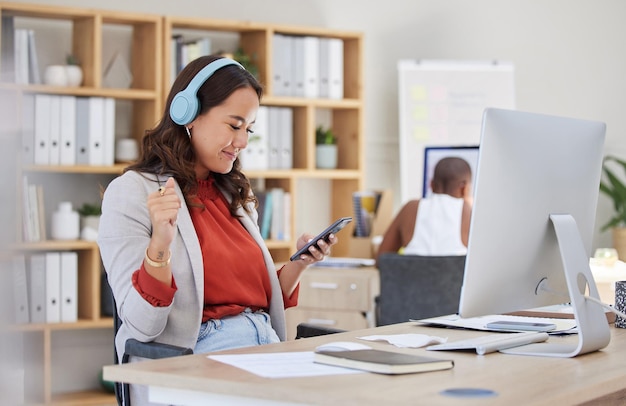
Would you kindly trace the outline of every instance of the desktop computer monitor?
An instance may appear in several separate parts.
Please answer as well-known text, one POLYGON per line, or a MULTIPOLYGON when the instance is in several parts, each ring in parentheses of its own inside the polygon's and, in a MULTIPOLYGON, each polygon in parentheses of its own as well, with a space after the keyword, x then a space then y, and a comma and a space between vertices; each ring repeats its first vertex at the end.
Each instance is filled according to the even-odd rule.
POLYGON ((584 298, 585 291, 599 300, 599 295, 589 267, 589 261, 601 172, 605 123, 515 111, 489 108, 484 111, 477 172, 474 178, 474 199, 464 277, 458 313, 463 318, 497 314, 567 302, 571 302, 579 329, 579 343, 573 347, 553 344, 535 344, 518 348, 531 354, 568 357, 602 348, 609 343, 609 330, 602 306, 584 298))
POLYGON ((478 158, 479 145, 451 145, 449 146, 428 146, 424 148, 424 164, 422 190, 422 197, 429 197, 432 193, 431 185, 430 185, 434 175, 434 170, 437 163, 442 159, 448 157, 456 157, 464 159, 469 164, 473 177, 475 176, 478 158))

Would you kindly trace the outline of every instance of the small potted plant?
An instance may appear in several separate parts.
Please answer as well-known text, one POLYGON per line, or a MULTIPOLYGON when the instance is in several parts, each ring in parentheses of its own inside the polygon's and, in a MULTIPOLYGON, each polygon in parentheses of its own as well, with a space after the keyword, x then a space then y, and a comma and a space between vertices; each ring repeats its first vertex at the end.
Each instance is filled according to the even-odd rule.
POLYGON ((84 203, 78 210, 79 215, 80 213, 81 231, 81 238, 87 240, 96 240, 97 235, 101 213, 101 206, 97 204, 84 203))
POLYGON ((600 191, 609 197, 613 203, 614 215, 602 226, 601 231, 612 229, 613 244, 618 253, 619 259, 626 260, 626 184, 614 173, 614 168, 621 168, 626 176, 626 161, 613 156, 605 156, 602 168, 603 174, 603 178, 600 183, 600 191))
POLYGON ((316 167, 322 169, 333 169, 337 168, 337 138, 332 130, 321 125, 316 128, 316 167))
POLYGON ((83 80, 83 72, 78 60, 73 54, 67 54, 66 61, 65 70, 67 81, 67 85, 70 86, 76 87, 81 85, 83 80))
POLYGON ((238 48, 231 58, 238 62, 245 68, 245 69, 258 79, 258 67, 256 63, 257 58, 255 54, 249 55, 244 52, 242 48, 238 48))

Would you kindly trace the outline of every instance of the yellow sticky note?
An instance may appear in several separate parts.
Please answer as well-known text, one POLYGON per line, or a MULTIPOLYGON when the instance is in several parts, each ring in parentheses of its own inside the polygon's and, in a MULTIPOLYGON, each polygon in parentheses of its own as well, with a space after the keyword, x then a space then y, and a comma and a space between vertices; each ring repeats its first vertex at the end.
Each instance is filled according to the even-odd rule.
POLYGON ((428 107, 424 105, 414 105, 412 109, 412 119, 416 121, 426 121, 428 117, 428 107))
POLYGON ((415 126, 413 130, 413 138, 417 141, 424 141, 429 140, 430 136, 430 131, 428 127, 424 126, 415 126))
POLYGON ((422 101, 426 100, 427 96, 427 92, 425 87, 420 85, 415 85, 410 88, 410 96, 411 100, 416 101, 422 101))

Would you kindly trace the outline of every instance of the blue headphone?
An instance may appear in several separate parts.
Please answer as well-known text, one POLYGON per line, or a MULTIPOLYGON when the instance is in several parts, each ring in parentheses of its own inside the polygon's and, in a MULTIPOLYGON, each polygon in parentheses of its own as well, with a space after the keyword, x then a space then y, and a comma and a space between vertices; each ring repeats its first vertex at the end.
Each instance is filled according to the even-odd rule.
POLYGON ((228 58, 221 58, 210 63, 197 73, 185 89, 177 93, 173 99, 170 108, 170 116, 175 123, 181 125, 186 125, 192 122, 196 117, 199 111, 199 101, 197 97, 197 93, 202 84, 207 80, 218 70, 223 67, 231 65, 236 65, 245 70, 240 63, 228 58))

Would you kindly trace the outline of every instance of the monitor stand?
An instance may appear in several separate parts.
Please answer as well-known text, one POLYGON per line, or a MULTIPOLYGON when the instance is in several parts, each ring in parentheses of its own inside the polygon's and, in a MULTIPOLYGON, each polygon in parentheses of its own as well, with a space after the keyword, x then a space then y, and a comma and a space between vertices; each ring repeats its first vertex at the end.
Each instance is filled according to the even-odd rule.
MULTIPOLYGON (((565 277, 578 330, 578 344, 537 343, 508 349, 500 352, 511 354, 557 357, 573 357, 578 355, 596 351, 607 346, 610 340, 610 332, 604 310, 598 303, 585 299, 585 289, 588 285, 590 296, 599 299, 599 294, 589 266, 589 261, 575 220, 570 214, 551 214, 550 219, 555 229, 564 269, 565 277)), ((541 289, 542 282, 537 289, 541 289)))

